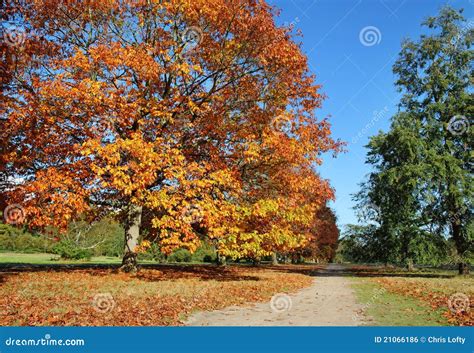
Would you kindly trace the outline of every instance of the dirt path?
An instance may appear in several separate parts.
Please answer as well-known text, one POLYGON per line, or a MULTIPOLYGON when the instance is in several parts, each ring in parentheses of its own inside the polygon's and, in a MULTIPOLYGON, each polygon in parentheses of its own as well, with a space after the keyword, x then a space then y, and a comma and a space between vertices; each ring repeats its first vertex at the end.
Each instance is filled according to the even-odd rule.
POLYGON ((231 307, 216 311, 196 313, 187 320, 186 325, 197 326, 356 326, 363 325, 365 320, 361 313, 364 306, 357 303, 348 278, 337 274, 345 269, 339 265, 332 264, 327 266, 325 270, 317 273, 313 285, 289 296, 283 294, 274 296, 271 302, 256 304, 250 307, 231 307))

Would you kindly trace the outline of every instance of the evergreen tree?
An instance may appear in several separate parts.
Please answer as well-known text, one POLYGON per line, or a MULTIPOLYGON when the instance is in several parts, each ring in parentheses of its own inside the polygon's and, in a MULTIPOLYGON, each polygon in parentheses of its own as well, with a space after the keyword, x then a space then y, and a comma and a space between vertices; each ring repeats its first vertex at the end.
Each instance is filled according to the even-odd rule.
POLYGON ((387 259, 396 253, 401 260, 408 260, 425 248, 448 243, 442 241, 443 236, 449 238, 454 242, 459 260, 459 273, 468 273, 468 268, 465 261, 473 249, 473 220, 472 203, 473 199, 472 162, 473 129, 470 121, 474 109, 472 87, 473 80, 472 47, 474 31, 459 11, 446 7, 435 17, 428 18, 423 24, 430 29, 431 35, 422 35, 418 41, 406 40, 392 71, 397 77, 396 86, 402 94, 398 113, 393 117, 390 131, 371 137, 367 161, 374 166, 374 170, 355 198, 361 206, 368 205, 377 210, 371 217, 379 223, 376 234, 385 238, 387 259))

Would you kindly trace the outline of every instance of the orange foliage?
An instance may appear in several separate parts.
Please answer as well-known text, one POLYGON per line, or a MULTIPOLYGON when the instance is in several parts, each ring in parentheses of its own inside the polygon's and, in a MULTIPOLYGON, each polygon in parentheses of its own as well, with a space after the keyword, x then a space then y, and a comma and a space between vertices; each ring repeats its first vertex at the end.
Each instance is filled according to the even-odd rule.
POLYGON ((267 255, 272 251, 296 248, 305 242, 315 223, 315 215, 334 194, 329 185, 314 169, 321 164, 321 152, 339 152, 342 145, 331 138, 329 122, 314 115, 322 100, 313 76, 308 72, 307 59, 292 38, 291 29, 275 26, 275 10, 262 1, 248 0, 94 1, 56 3, 45 0, 31 0, 6 8, 7 17, 20 21, 25 31, 23 41, 1 47, 9 65, 3 78, 0 138, 2 142, 0 157, 2 168, 22 181, 7 194, 10 201, 24 205, 30 227, 41 228, 50 225, 65 231, 70 220, 86 214, 92 217, 105 209, 120 215, 132 204, 140 206, 149 217, 149 234, 159 241, 165 253, 184 246, 194 251, 203 237, 214 240, 221 254, 234 257, 267 255), (199 217, 183 217, 190 208, 199 209, 199 217))

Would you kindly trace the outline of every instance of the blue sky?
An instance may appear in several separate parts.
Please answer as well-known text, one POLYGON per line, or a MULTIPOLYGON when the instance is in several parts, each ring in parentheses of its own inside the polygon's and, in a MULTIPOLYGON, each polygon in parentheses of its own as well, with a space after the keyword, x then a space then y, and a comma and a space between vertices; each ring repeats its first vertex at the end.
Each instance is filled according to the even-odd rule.
POLYGON ((455 8, 464 8, 465 18, 472 19, 474 12, 474 0, 340 0, 267 0, 282 11, 277 21, 280 24, 292 24, 303 33, 303 49, 308 57, 311 71, 316 74, 318 83, 323 85, 323 91, 327 96, 323 109, 316 113, 318 117, 329 117, 333 127, 333 136, 348 142, 347 152, 335 158, 327 156, 320 170, 323 177, 330 179, 332 185, 336 190, 336 202, 332 205, 339 219, 339 226, 357 222, 350 195, 359 190, 358 185, 371 170, 370 165, 365 164, 366 145, 370 136, 375 134, 380 130, 386 131, 390 123, 390 117, 394 114, 400 96, 394 86, 395 77, 392 72, 392 66, 396 59, 404 38, 416 39, 427 29, 420 26, 424 19, 437 14, 444 5, 448 4, 455 8))

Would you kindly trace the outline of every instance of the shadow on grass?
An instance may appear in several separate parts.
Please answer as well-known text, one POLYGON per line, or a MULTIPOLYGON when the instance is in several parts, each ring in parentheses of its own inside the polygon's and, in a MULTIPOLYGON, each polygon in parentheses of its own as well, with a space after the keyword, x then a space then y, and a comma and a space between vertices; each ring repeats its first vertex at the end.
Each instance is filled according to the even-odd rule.
MULTIPOLYGON (((246 273, 242 270, 243 266, 220 266, 212 264, 188 265, 164 264, 141 264, 137 273, 130 274, 130 278, 153 282, 158 281, 184 279, 188 278, 193 279, 223 281, 259 281, 261 278, 246 273), (147 270, 156 270, 154 271, 145 271, 147 270)), ((0 283, 5 282, 5 278, 19 273, 26 272, 83 272, 86 274, 96 276, 106 276, 120 273, 120 264, 32 264, 2 263, 0 266, 0 283)))
POLYGON ((300 273, 316 277, 338 277, 342 276, 357 277, 395 277, 418 278, 452 278, 456 277, 456 273, 449 274, 445 273, 437 273, 435 268, 433 271, 427 270, 418 270, 411 272, 400 269, 393 269, 381 267, 362 267, 351 265, 330 264, 327 266, 316 266, 312 269, 301 268, 301 266, 297 266, 293 268, 289 266, 278 267, 280 266, 269 267, 271 270, 292 273, 300 273))
MULTIPOLYGON (((442 273, 435 269, 426 269, 409 272, 402 269, 371 266, 343 265, 338 264, 320 265, 311 264, 293 265, 264 265, 254 266, 246 264, 233 264, 226 266, 220 266, 213 264, 142 264, 138 267, 144 270, 158 270, 159 274, 152 271, 139 271, 131 276, 137 279, 148 281, 157 281, 190 278, 205 280, 228 281, 259 281, 259 277, 245 273, 250 271, 269 270, 284 273, 296 273, 316 277, 337 277, 341 276, 360 277, 395 277, 418 278, 451 278, 456 277, 456 273, 442 273)), ((96 276, 106 276, 112 273, 119 273, 120 264, 47 264, 1 263, 0 268, 0 283, 4 282, 2 273, 13 274, 23 272, 64 272, 81 271, 96 276)))

